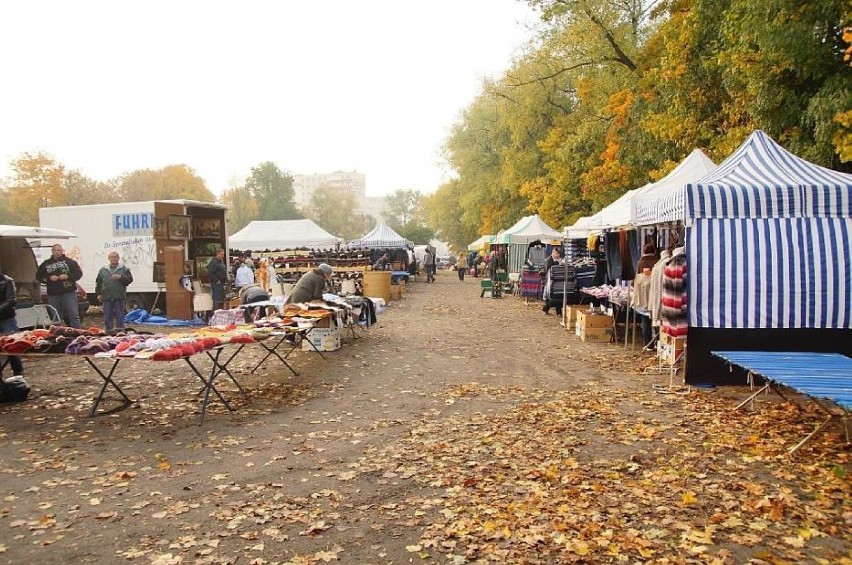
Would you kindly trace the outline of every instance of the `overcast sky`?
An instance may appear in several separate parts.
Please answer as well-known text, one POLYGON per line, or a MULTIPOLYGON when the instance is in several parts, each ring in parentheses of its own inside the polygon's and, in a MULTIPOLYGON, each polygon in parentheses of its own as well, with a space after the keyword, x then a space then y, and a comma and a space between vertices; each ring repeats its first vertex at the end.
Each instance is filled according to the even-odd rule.
POLYGON ((0 2, 0 50, 3 54, 0 111, 0 176, 10 176, 8 162, 24 152, 46 151, 66 167, 103 181, 129 171, 183 163, 195 169, 215 194, 246 178, 251 167, 268 160, 297 175, 356 169, 367 176, 367 195, 380 196, 401 188, 431 192, 449 176, 440 161, 440 147, 460 113, 478 94, 483 77, 499 77, 526 43, 536 16, 518 0, 295 0, 224 2, 202 1, 27 1, 0 2))

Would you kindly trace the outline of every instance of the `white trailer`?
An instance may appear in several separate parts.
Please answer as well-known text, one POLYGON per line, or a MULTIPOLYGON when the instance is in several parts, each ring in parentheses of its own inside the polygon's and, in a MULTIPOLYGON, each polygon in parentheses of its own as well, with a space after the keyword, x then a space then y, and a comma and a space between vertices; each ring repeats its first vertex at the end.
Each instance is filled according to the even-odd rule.
MULTIPOLYGON (((150 310, 165 305, 165 284, 154 280, 155 262, 162 266, 162 247, 170 243, 167 236, 161 233, 155 234, 155 218, 167 218, 168 214, 211 216, 220 217, 223 231, 225 206, 189 200, 166 200, 43 208, 39 210, 40 226, 67 230, 77 234, 77 238, 67 241, 42 240, 42 246, 36 254, 39 262, 50 256, 50 245, 58 242, 64 244, 66 255, 80 263, 83 274, 80 284, 84 287, 92 303, 97 303, 94 292, 96 276, 100 268, 108 263, 108 253, 118 251, 122 262, 131 270, 134 280, 128 289, 128 309, 143 308, 150 310)), ((185 261, 195 260, 194 250, 188 239, 182 238, 185 244, 185 261)), ((227 234, 221 233, 222 246, 227 246, 227 234)))

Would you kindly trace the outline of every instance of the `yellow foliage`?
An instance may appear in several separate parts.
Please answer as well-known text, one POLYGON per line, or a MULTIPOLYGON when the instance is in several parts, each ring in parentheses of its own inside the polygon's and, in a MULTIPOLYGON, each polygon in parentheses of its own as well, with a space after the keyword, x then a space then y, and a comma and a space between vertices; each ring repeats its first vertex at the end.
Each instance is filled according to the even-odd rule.
POLYGON ((834 135, 833 140, 834 146, 837 153, 840 157, 842 162, 847 162, 852 161, 852 109, 838 114, 833 120, 842 126, 834 135))

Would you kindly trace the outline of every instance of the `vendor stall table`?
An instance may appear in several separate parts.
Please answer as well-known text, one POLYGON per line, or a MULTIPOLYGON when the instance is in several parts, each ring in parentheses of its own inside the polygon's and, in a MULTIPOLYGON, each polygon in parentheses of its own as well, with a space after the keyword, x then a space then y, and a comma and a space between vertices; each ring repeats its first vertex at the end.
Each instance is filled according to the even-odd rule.
MULTIPOLYGON (((222 352, 226 346, 222 345, 188 356, 179 358, 187 363, 195 375, 201 380, 203 387, 199 394, 203 394, 199 423, 203 422, 207 407, 210 401, 210 392, 214 393, 230 411, 235 410, 216 386, 215 381, 223 373, 233 381, 243 395, 247 396, 246 392, 228 368, 230 363, 242 349, 245 344, 240 344, 239 348, 226 358, 222 360, 222 352), (193 362, 193 357, 204 354, 212 361, 212 365, 206 377, 201 371, 197 362, 193 362)), ((87 416, 93 417, 97 414, 108 388, 114 389, 122 398, 122 405, 118 408, 104 412, 109 413, 128 407, 133 402, 115 381, 114 377, 119 366, 123 362, 145 363, 156 364, 163 361, 142 360, 129 357, 110 357, 95 355, 79 355, 24 353, 16 356, 26 359, 44 359, 61 357, 67 359, 82 358, 101 380, 103 384, 94 399, 87 416), (108 366, 99 366, 96 359, 105 359, 112 363, 108 366)))
MULTIPOLYGON (((266 354, 256 365, 251 371, 252 374, 258 370, 268 358, 274 355, 280 362, 296 376, 300 375, 296 370, 287 360, 294 350, 307 338, 309 333, 314 329, 313 325, 309 327, 291 328, 282 328, 271 333, 271 337, 267 340, 258 342, 260 346, 266 350, 266 354), (290 345, 290 349, 282 356, 277 350, 284 344, 290 345), (267 341, 273 341, 273 346, 267 345, 267 341)), ((322 353, 312 341, 308 338, 308 342, 315 351, 325 358, 322 353)))

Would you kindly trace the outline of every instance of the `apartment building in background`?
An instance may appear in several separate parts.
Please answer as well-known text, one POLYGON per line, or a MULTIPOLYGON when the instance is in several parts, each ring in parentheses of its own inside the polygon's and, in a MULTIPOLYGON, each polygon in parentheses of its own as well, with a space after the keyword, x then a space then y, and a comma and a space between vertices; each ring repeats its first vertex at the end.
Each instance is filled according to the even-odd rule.
POLYGON ((294 199, 297 207, 304 210, 309 206, 314 193, 320 186, 329 186, 342 194, 348 193, 353 195, 358 206, 358 211, 374 217, 378 223, 382 220, 382 213, 384 205, 384 197, 366 197, 366 179, 365 175, 356 171, 337 171, 332 173, 303 175, 304 174, 294 174, 294 199))
POLYGON ((328 186, 341 191, 351 193, 359 201, 366 197, 366 180, 365 175, 356 171, 337 171, 331 173, 306 175, 298 174, 293 175, 294 181, 295 202, 298 207, 303 208, 308 206, 315 191, 322 186, 328 186))

